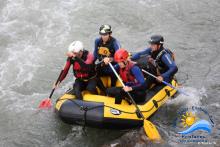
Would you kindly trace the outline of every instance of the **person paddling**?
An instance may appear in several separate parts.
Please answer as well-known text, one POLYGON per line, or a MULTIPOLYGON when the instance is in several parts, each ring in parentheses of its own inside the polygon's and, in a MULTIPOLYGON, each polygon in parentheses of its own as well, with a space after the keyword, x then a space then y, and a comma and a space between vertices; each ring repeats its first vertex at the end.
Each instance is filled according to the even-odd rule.
MULTIPOLYGON (((114 56, 114 61, 118 63, 119 64, 114 65, 115 70, 118 72, 122 80, 125 85, 125 87, 115 87, 107 88, 107 95, 115 97, 115 102, 116 104, 120 104, 122 100, 122 98, 128 98, 127 92, 130 92, 131 96, 133 97, 135 102, 139 103, 144 101, 145 99, 146 94, 145 89, 146 91, 146 85, 143 74, 142 73, 139 67, 134 64, 133 62, 128 59, 129 55, 128 51, 124 49, 120 49, 118 50, 117 50, 114 56)), ((105 58, 104 60, 105 64, 107 64, 112 61, 108 58, 105 58)))
MULTIPOLYGON (((107 58, 113 61, 113 58, 116 51, 120 48, 120 44, 119 44, 118 40, 113 37, 112 36, 112 29, 110 25, 104 24, 103 26, 102 24, 99 30, 100 37, 95 40, 95 48, 93 54, 95 58, 95 60, 104 61, 102 60, 107 58)), ((98 67, 97 65, 97 72, 99 76, 110 76, 111 78, 111 86, 115 86, 116 81, 117 79, 115 75, 110 73, 109 72, 110 67, 109 66, 102 63, 101 65, 100 63, 98 67)), ((113 62, 111 63, 114 65, 117 63, 113 62)))
MULTIPOLYGON (((152 35, 150 41, 149 40, 150 47, 142 51, 135 54, 131 57, 131 60, 136 60, 140 58, 142 57, 140 56, 146 56, 146 58, 147 62, 154 66, 157 70, 156 74, 158 83, 159 82, 165 81, 167 82, 171 82, 171 81, 178 70, 177 66, 174 60, 174 54, 170 50, 163 47, 164 41, 164 40, 163 36, 159 35, 152 35)), ((157 83, 155 79, 151 76, 149 76, 146 80, 147 85, 148 89, 150 87, 152 83, 157 83)))
POLYGON ((97 94, 97 88, 96 90, 97 82, 96 76, 97 76, 95 69, 94 58, 93 54, 88 51, 84 49, 83 43, 80 41, 73 41, 69 46, 67 54, 68 57, 62 74, 60 78, 60 82, 56 85, 56 87, 63 81, 68 73, 69 70, 71 65, 73 65, 73 72, 76 79, 73 85, 74 93, 76 97, 77 98, 82 100, 83 98, 82 94, 80 93, 84 90, 88 90, 88 91, 93 94, 97 94))

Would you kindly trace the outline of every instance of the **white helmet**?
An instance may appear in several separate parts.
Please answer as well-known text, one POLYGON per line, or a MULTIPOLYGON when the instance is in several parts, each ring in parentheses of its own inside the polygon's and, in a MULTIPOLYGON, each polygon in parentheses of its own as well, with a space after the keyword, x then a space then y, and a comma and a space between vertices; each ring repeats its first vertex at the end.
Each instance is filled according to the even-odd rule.
POLYGON ((69 45, 68 50, 70 52, 74 52, 78 53, 79 51, 83 51, 84 47, 82 42, 80 41, 75 41, 73 42, 69 45))

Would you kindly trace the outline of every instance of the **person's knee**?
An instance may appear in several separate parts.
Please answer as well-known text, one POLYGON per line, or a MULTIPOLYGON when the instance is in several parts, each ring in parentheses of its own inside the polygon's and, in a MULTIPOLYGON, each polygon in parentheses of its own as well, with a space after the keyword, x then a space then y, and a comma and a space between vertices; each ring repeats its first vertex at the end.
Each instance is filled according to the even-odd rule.
POLYGON ((76 91, 80 91, 81 87, 79 83, 74 83, 73 85, 73 89, 76 91))
POLYGON ((96 87, 90 87, 86 89, 93 94, 97 94, 97 90, 96 87))
POLYGON ((80 99, 84 99, 82 97, 82 93, 80 92, 82 92, 80 88, 81 87, 74 87, 74 93, 76 97, 76 98, 80 99))
POLYGON ((132 97, 133 97, 135 102, 138 103, 144 102, 146 97, 146 92, 134 91, 136 92, 131 93, 132 97))
POLYGON ((115 96, 120 94, 120 90, 118 88, 114 87, 110 88, 107 88, 106 90, 106 94, 110 96, 115 96))
POLYGON ((75 88, 81 87, 82 84, 80 80, 76 79, 73 85, 73 87, 77 87, 75 88))
POLYGON ((111 91, 110 88, 107 88, 106 90, 106 94, 109 95, 111 95, 111 91))
POLYGON ((90 84, 89 87, 88 85, 86 89, 93 94, 97 94, 97 92, 96 85, 92 85, 92 87, 90 84))

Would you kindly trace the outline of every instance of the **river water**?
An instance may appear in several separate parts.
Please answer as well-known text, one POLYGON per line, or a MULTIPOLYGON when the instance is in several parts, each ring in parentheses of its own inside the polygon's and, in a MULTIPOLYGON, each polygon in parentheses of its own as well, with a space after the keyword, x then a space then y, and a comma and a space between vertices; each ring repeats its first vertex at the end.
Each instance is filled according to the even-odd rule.
MULTIPOLYGON (((131 51, 136 51, 147 47, 147 40, 153 34, 162 34, 165 38, 165 45, 173 50, 176 54, 176 59, 179 69, 177 76, 179 82, 183 84, 184 90, 194 96, 188 97, 180 95, 176 99, 169 101, 166 107, 171 115, 176 108, 180 106, 204 106, 213 117, 215 124, 211 137, 219 144, 214 146, 220 146, 219 142, 220 132, 220 106, 219 102, 220 96, 220 52, 219 48, 220 44, 220 1, 218 0, 144 0, 107 0, 103 1, 99 0, 13 0, 1 0, 0 3, 0 115, 0 146, 5 147, 28 147, 33 146, 40 147, 99 146, 118 138, 126 132, 124 131, 103 130, 90 128, 86 128, 86 135, 82 132, 82 127, 78 126, 71 126, 63 123, 56 116, 53 109, 40 111, 37 107, 41 100, 47 97, 50 92, 53 83, 56 79, 66 59, 65 53, 69 44, 74 40, 82 40, 88 50, 93 50, 94 40, 98 36, 98 29, 101 24, 111 24, 113 29, 113 35, 120 40, 122 46, 131 51)), ((159 116, 161 121, 156 122, 163 134, 167 134, 166 141, 168 146, 175 146, 173 132, 168 129, 171 127, 167 116, 161 111, 156 116, 151 119, 154 123, 159 116)), ((55 99, 63 94, 72 85, 72 72, 68 76, 61 86, 55 93, 53 99, 53 103, 55 103, 55 99)))

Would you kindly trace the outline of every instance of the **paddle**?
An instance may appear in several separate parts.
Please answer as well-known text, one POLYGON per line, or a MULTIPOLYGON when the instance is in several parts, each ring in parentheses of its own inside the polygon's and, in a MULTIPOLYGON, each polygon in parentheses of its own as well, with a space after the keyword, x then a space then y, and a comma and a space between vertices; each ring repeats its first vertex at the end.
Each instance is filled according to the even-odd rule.
MULTIPOLYGON (((132 102, 135 106, 138 113, 137 115, 139 118, 139 116, 143 118, 144 123, 143 124, 145 125, 143 125, 145 132, 151 141, 152 140, 160 140, 161 138, 161 137, 157 129, 154 124, 153 125, 150 121, 146 120, 143 114, 140 110, 139 108, 133 99, 129 92, 127 92, 128 95, 132 102)), ((116 76, 122 85, 124 88, 125 86, 122 80, 117 73, 111 63, 109 63, 110 66, 116 76)))
MULTIPOLYGON (((160 81, 163 83, 168 86, 169 86, 174 89, 183 94, 187 96, 188 96, 190 95, 184 92, 184 91, 179 89, 175 87, 169 83, 168 83, 165 81, 160 81)), ((157 77, 143 69, 142 70, 143 72, 157 79, 157 77)))
MULTIPOLYGON (((52 106, 52 104, 51 99, 54 92, 56 88, 53 88, 50 94, 49 98, 47 98, 41 101, 40 105, 39 103, 39 108, 43 109, 44 108, 48 108, 52 106)), ((57 85, 63 72, 63 70, 61 70, 60 74, 55 84, 56 85, 57 85)), ((104 61, 102 60, 97 63, 98 64, 100 64, 104 61)), ((80 61, 85 62, 80 58, 77 59, 82 60, 80 61)))
MULTIPOLYGON (((51 99, 54 92, 56 88, 53 88, 50 94, 49 98, 47 98, 41 101, 40 105, 39 103, 39 108, 43 109, 46 108, 50 108, 52 105, 51 99)), ((57 85, 63 72, 63 70, 61 70, 60 74, 55 84, 56 85, 57 85)))

